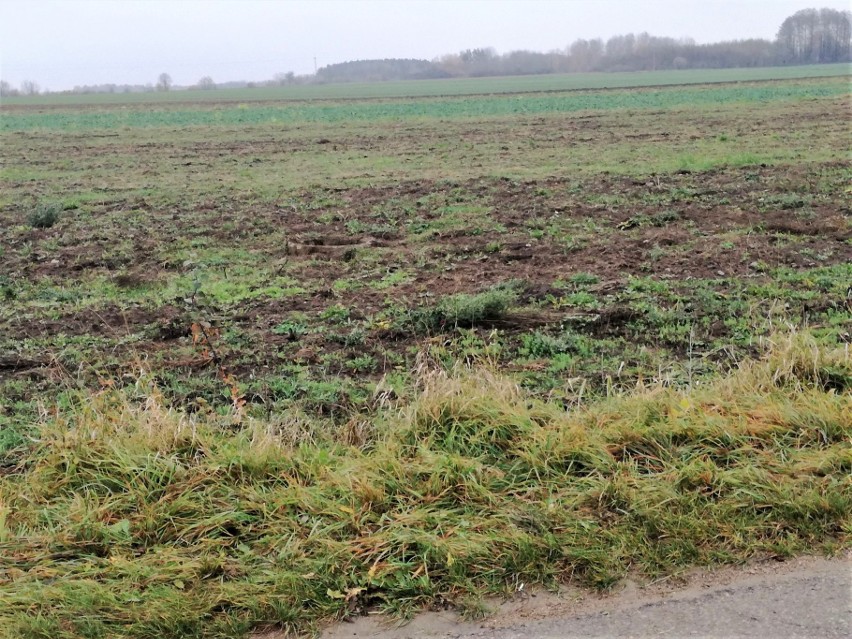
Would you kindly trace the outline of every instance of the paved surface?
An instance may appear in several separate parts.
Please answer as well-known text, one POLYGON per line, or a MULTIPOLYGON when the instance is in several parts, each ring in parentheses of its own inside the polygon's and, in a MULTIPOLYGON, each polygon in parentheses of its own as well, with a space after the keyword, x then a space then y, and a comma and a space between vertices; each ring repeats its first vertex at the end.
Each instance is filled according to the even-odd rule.
POLYGON ((803 558, 783 563, 772 562, 747 568, 698 573, 690 578, 687 584, 673 589, 670 585, 645 587, 630 584, 618 594, 609 597, 569 594, 519 598, 498 608, 493 617, 478 623, 462 622, 451 613, 425 613, 404 627, 393 627, 375 617, 363 618, 328 629, 321 637, 325 639, 564 639, 584 637, 638 638, 655 637, 744 637, 830 639, 852 637, 852 563, 848 556, 834 559, 803 558))
POLYGON ((788 579, 757 580, 713 589, 700 595, 678 596, 628 607, 623 609, 526 624, 518 629, 484 630, 476 634, 460 635, 470 637, 492 637, 496 639, 550 639, 574 637, 683 637, 852 638, 849 564, 838 564, 820 574, 790 575, 788 579))

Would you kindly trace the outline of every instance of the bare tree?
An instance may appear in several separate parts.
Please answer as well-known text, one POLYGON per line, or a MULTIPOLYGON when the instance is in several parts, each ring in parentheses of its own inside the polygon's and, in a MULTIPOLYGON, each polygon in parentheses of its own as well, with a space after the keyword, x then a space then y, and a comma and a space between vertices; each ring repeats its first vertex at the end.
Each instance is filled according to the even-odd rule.
POLYGON ((157 90, 165 92, 170 90, 172 85, 172 79, 169 74, 164 72, 158 76, 158 80, 156 86, 157 90))
POLYGON ((295 74, 293 71, 289 71, 285 73, 277 73, 273 76, 273 80, 276 85, 283 86, 293 84, 295 80, 295 74))
POLYGON ((21 82, 21 92, 22 94, 31 96, 39 94, 40 90, 39 86, 36 82, 29 80, 25 80, 21 82))
POLYGON ((820 63, 844 61, 850 58, 850 40, 852 36, 852 14, 847 11, 839 11, 831 9, 804 9, 788 17, 781 26, 777 35, 777 43, 781 53, 783 62, 802 63, 820 63))
POLYGON ((596 70, 600 62, 604 55, 605 47, 610 47, 609 42, 606 46, 601 39, 586 40, 584 39, 579 39, 570 45, 569 50, 569 54, 572 70, 581 71, 589 71, 596 70))
POLYGON ((0 82, 0 97, 8 97, 18 95, 18 91, 12 87, 10 83, 4 80, 0 82))
POLYGON ((216 84, 210 76, 204 76, 198 80, 197 86, 199 89, 206 90, 211 90, 216 89, 216 84))

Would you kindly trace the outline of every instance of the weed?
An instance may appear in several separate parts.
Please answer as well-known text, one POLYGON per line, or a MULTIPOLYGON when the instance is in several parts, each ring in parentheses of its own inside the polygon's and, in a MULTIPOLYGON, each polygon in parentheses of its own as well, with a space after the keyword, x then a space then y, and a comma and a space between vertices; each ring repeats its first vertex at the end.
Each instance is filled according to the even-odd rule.
POLYGON ((291 341, 295 341, 309 332, 309 328, 302 323, 293 321, 285 321, 275 326, 272 330, 273 333, 286 336, 291 341))
POLYGON ((346 347, 362 346, 366 341, 366 332, 361 328, 353 328, 350 332, 346 333, 329 332, 326 337, 329 341, 338 343, 346 347))
POLYGON ((397 285, 409 282, 412 278, 410 274, 404 269, 399 269, 388 273, 379 281, 371 283, 370 286, 378 290, 383 290, 391 288, 397 285))
POLYGON ((517 302, 517 294, 510 290, 498 288, 493 289, 477 294, 459 294, 448 297, 441 301, 436 310, 436 317, 438 322, 443 325, 467 327, 502 319, 513 305, 517 302))
POLYGON ((523 356, 534 358, 549 358, 569 351, 570 345, 564 340, 538 331, 522 336, 520 352, 523 356))
POLYGON ((27 218, 28 224, 34 228, 49 228, 55 225, 61 217, 63 210, 63 205, 58 202, 38 202, 35 206, 29 213, 27 218))
POLYGON ((26 442, 27 429, 21 425, 12 423, 7 417, 0 416, 0 468, 5 464, 5 460, 12 457, 16 449, 22 447, 26 442))
POLYGON ((547 303, 558 309, 571 308, 596 309, 600 307, 600 303, 596 297, 588 292, 583 290, 559 296, 548 294, 545 299, 547 303))
POLYGON ((353 358, 348 363, 348 367, 352 372, 359 373, 368 373, 374 371, 377 366, 376 358, 368 354, 364 354, 353 358))
POLYGON ((650 215, 642 214, 633 216, 626 221, 618 225, 618 229, 625 230, 635 228, 639 228, 647 226, 656 227, 662 227, 667 225, 680 219, 680 214, 675 211, 664 211, 650 215))
POLYGON ((320 315, 320 318, 331 323, 340 324, 348 320, 350 316, 350 310, 344 306, 338 304, 327 307, 320 315))
POLYGON ((191 332, 194 346, 198 348, 204 361, 212 363, 216 368, 219 377, 229 393, 237 422, 242 418, 242 410, 246 402, 235 379, 226 368, 219 348, 216 343, 219 338, 220 331, 208 322, 202 320, 191 324, 191 332))
POLYGON ((597 284, 600 280, 598 276, 588 273, 581 272, 573 275, 568 280, 573 284, 577 286, 585 286, 597 284))
POLYGON ((777 208, 784 210, 792 210, 801 209, 812 203, 812 197, 809 195, 805 195, 797 193, 785 193, 762 198, 758 201, 768 209, 777 208))
POLYGON ((16 294, 16 288, 13 283, 12 279, 5 275, 0 275, 0 297, 7 301, 15 300, 16 294))

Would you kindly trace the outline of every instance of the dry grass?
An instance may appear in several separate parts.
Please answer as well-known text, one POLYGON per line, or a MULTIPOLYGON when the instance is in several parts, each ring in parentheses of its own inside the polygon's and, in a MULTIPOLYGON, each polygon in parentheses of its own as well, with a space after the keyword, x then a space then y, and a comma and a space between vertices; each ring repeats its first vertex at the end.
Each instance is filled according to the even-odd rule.
POLYGON ((852 358, 847 347, 821 348, 805 334, 775 336, 762 359, 745 363, 731 376, 685 391, 655 386, 572 410, 534 399, 507 378, 481 369, 423 373, 416 399, 367 426, 354 417, 350 427, 333 433, 298 415, 271 423, 246 419, 237 427, 229 416, 169 410, 153 387, 141 382, 133 392, 108 391, 79 398, 78 408, 45 418, 38 440, 0 479, 0 635, 12 637, 238 637, 267 624, 306 634, 318 623, 375 605, 400 615, 442 601, 468 605, 482 594, 512 590, 520 582, 550 585, 567 580, 607 588, 633 567, 655 576, 690 565, 742 561, 756 555, 787 555, 808 549, 831 552, 847 544, 851 523, 852 358))

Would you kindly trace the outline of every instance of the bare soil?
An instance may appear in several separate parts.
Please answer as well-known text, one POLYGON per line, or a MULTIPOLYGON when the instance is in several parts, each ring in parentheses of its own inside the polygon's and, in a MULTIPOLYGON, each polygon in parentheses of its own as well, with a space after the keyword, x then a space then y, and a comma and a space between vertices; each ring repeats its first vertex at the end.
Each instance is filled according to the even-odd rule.
MULTIPOLYGON (((358 276, 359 254, 372 255, 371 269, 404 268, 425 254, 426 268, 418 268, 410 282, 396 285, 393 294, 403 299, 478 291, 494 283, 511 279, 525 279, 542 294, 555 279, 586 271, 613 285, 631 276, 645 276, 650 264, 656 277, 679 280, 725 277, 761 278, 755 266, 813 267, 818 262, 803 255, 803 249, 830 253, 824 264, 852 261, 848 205, 825 197, 807 205, 807 215, 765 201, 791 193, 818 193, 815 174, 799 167, 758 167, 635 179, 602 175, 579 184, 560 178, 515 182, 507 180, 476 180, 455 184, 421 181, 391 186, 347 189, 337 195, 321 191, 303 192, 299 198, 306 212, 255 206, 231 215, 204 209, 172 215, 149 209, 152 225, 149 233, 130 233, 128 253, 116 258, 111 234, 82 228, 75 237, 56 229, 33 229, 20 241, 35 246, 62 235, 60 246, 22 256, 13 249, 4 258, 8 271, 20 277, 71 283, 96 275, 111 274, 120 288, 155 283, 180 266, 167 263, 161 249, 179 237, 211 237, 220 246, 249 246, 273 265, 283 263, 312 292, 286 300, 286 310, 311 311, 328 307, 330 295, 323 294, 335 279, 347 274, 358 276), (346 230, 355 222, 375 226, 378 209, 393 212, 406 205, 419 213, 426 223, 442 215, 419 201, 428 198, 444 206, 458 194, 487 206, 487 213, 472 219, 496 228, 472 231, 469 227, 433 231, 426 237, 407 235, 403 224, 394 235, 346 230), (577 224, 578 245, 566 247, 564 236, 531 238, 529 224, 532 217, 567 231, 577 224), (223 222, 240 219, 243 227, 239 233, 221 230, 223 222), (314 206, 313 200, 339 196, 333 204, 314 206), (588 232, 578 227, 590 221, 598 226, 588 232), (685 194, 665 205, 673 190, 685 194), (439 267, 434 263, 449 260, 449 268, 439 267)), ((174 305, 152 309, 108 307, 65 315, 53 321, 22 319, 6 327, 12 336, 32 337, 62 329, 68 336, 129 331, 174 319, 174 305)), ((355 305, 365 314, 380 308, 387 294, 364 288, 352 293, 334 293, 334 303, 355 305)), ((282 320, 277 300, 249 304, 245 315, 266 317, 272 325, 282 320)), ((133 201, 111 207, 145 209, 145 202, 133 201)))

